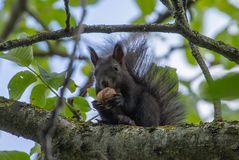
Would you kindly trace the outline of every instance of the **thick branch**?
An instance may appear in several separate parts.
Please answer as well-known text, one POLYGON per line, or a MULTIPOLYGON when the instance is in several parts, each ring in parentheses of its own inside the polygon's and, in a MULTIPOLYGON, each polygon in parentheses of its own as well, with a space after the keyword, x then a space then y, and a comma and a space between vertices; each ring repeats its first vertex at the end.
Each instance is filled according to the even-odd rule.
POLYGON ((214 51, 218 53, 232 61, 239 63, 239 49, 231 46, 230 45, 225 43, 221 41, 217 41, 213 39, 203 35, 195 31, 191 31, 185 28, 182 28, 182 35, 191 42, 197 45, 198 46, 209 49, 210 50, 214 51))
MULTIPOLYGON (((62 118, 58 118, 58 123, 55 136, 53 139, 55 156, 60 160, 91 159, 108 159, 112 160, 117 159, 147 160, 154 159, 175 159, 176 156, 178 160, 193 159, 197 160, 202 159, 227 159, 234 160, 238 159, 239 153, 239 122, 233 122, 229 123, 225 122, 215 123, 208 123, 197 126, 190 125, 186 125, 178 127, 170 126, 145 128, 141 127, 120 125, 116 126, 90 124, 75 122, 70 122, 62 118)), ((28 104, 6 99, 1 97, 0 100, 0 129, 14 134, 20 136, 39 142, 38 133, 44 123, 49 116, 49 112, 34 108, 28 104)))

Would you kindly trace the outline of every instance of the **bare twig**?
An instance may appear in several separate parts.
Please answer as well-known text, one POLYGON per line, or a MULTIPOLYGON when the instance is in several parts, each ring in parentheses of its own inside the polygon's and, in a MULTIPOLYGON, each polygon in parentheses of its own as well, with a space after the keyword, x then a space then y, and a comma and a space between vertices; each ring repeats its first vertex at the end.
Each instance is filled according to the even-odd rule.
POLYGON ((82 23, 84 19, 86 13, 85 6, 85 1, 83 0, 81 0, 82 4, 83 11, 82 16, 78 25, 78 29, 74 46, 72 53, 70 57, 70 61, 67 68, 67 75, 65 80, 64 80, 62 89, 60 91, 60 97, 58 101, 57 105, 53 111, 52 111, 50 119, 47 125, 43 128, 42 133, 42 142, 45 155, 45 158, 48 160, 52 160, 53 158, 51 149, 52 145, 51 143, 53 134, 54 134, 57 124, 57 118, 59 113, 63 106, 64 98, 64 93, 69 83, 73 70, 73 65, 76 53, 77 46, 79 42, 80 38, 80 33, 83 31, 82 26, 83 28, 82 23))
POLYGON ((65 24, 66 22, 66 29, 65 27, 66 31, 69 31, 70 27, 70 17, 69 4, 69 0, 64 0, 65 10, 66 15, 66 19, 65 24))
MULTIPOLYGON (((199 52, 198 48, 192 43, 190 43, 191 48, 192 52, 193 55, 200 67, 206 80, 210 86, 213 81, 213 79, 203 59, 200 53, 199 52)), ((215 99, 213 100, 214 108, 214 120, 216 121, 220 121, 222 120, 221 111, 221 103, 219 99, 215 99)))

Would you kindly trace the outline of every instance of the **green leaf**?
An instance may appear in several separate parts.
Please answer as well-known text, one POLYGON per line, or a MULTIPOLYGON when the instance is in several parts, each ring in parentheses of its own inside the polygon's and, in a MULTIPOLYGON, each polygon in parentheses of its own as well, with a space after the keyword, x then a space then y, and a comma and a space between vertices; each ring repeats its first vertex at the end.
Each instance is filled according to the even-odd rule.
POLYGON ((18 100, 21 96, 27 87, 31 84, 37 80, 36 76, 32 73, 29 71, 23 71, 19 72, 15 75, 13 77, 10 81, 8 85, 8 89, 10 97, 11 98, 15 100, 18 100))
POLYGON ((75 82, 75 80, 74 82, 71 78, 69 81, 68 87, 67 87, 71 93, 75 92, 76 88, 78 87, 75 82))
MULTIPOLYGON (((58 97, 49 97, 51 98, 47 98, 46 101, 46 106, 45 104, 44 109, 49 110, 51 110, 55 108, 58 101, 58 97)), ((73 114, 67 106, 64 106, 62 110, 61 111, 61 115, 65 116, 65 117, 69 118, 73 117, 73 114)))
MULTIPOLYGON (((194 57, 193 57, 191 49, 188 47, 186 47, 185 50, 185 54, 186 60, 187 60, 189 64, 194 65, 194 66, 198 64, 197 63, 194 57)), ((184 42, 185 45, 189 43, 184 42)))
POLYGON ((35 153, 40 154, 41 152, 41 148, 40 144, 36 143, 35 143, 34 147, 31 148, 30 152, 30 156, 31 156, 35 153))
POLYGON ((0 58, 6 59, 14 62, 21 66, 29 66, 31 63, 33 59, 33 53, 32 46, 26 46, 28 47, 23 47, 17 48, 10 50, 8 54, 0 54, 0 58))
POLYGON ((213 97, 223 99, 229 100, 234 99, 238 99, 239 97, 239 73, 230 73, 225 76, 219 79, 215 80, 209 88, 209 92, 213 97))
POLYGON ((190 21, 190 24, 193 29, 198 31, 201 32, 202 32, 203 26, 204 15, 204 11, 203 11, 198 7, 196 5, 196 8, 193 13, 192 21, 190 21))
POLYGON ((134 24, 145 24, 146 23, 145 18, 144 16, 140 15, 140 16, 134 19, 131 23, 134 24))
POLYGON ((235 110, 231 110, 226 104, 223 104, 222 111, 223 118, 224 120, 233 121, 237 120, 238 122, 239 118, 239 109, 235 110))
POLYGON ((88 102, 87 102, 85 98, 81 97, 74 97, 73 100, 73 107, 78 110, 79 110, 84 120, 85 118, 86 120, 86 112, 90 111, 90 107, 88 102))
POLYGON ((93 69, 91 64, 90 63, 86 63, 82 68, 82 72, 87 76, 88 76, 92 73, 92 69, 93 69))
POLYGON ((90 96, 94 98, 96 98, 96 93, 95 88, 94 88, 90 87, 92 88, 87 88, 88 97, 89 96, 90 96))
POLYGON ((37 106, 45 106, 46 102, 46 92, 48 88, 43 84, 39 84, 35 86, 32 90, 30 98, 30 103, 37 106))
POLYGON ((62 115, 67 118, 72 118, 73 116, 73 114, 70 109, 66 106, 65 105, 61 112, 62 115))
POLYGON ((179 84, 178 75, 177 77, 176 69, 171 67, 166 66, 164 67, 160 66, 160 67, 155 64, 156 65, 152 65, 149 69, 147 73, 150 78, 153 81, 157 84, 159 88, 161 87, 166 88, 168 89, 168 93, 166 94, 177 93, 179 84), (176 84, 173 86, 169 86, 173 84, 176 84), (150 77, 154 77, 153 79, 150 77), (167 81, 164 80, 166 79, 167 81))
POLYGON ((201 92, 202 95, 210 100, 211 99, 220 99, 227 100, 238 99, 239 97, 239 73, 229 73, 223 77, 216 80, 209 86, 207 85, 200 87, 202 91, 201 92))
POLYGON ((41 67, 38 65, 39 72, 43 80, 49 84, 50 86, 56 90, 63 85, 63 83, 65 76, 65 72, 57 73, 49 73, 41 67))
POLYGON ((206 81, 202 81, 199 86, 199 90, 200 88, 199 92, 200 98, 201 96, 204 100, 208 101, 212 101, 213 99, 211 95, 210 96, 208 89, 209 91, 209 87, 207 82, 206 81))
MULTIPOLYGON (((35 57, 32 64, 30 65, 36 70, 38 70, 38 65, 39 65, 44 68, 47 72, 50 72, 51 71, 49 63, 49 57, 35 57)), ((34 50, 35 52, 35 49, 34 50)))
POLYGON ((186 115, 186 119, 187 123, 192 123, 197 124, 201 121, 200 117, 196 108, 198 100, 198 98, 197 98, 191 93, 187 95, 182 95, 181 94, 180 99, 186 108, 187 113, 186 115))
POLYGON ((14 151, 0 151, 0 160, 30 160, 30 158, 28 154, 24 152, 14 151))
MULTIPOLYGON (((60 72, 62 73, 58 73, 52 72, 54 73, 49 73, 40 66, 38 64, 38 67, 40 75, 44 81, 48 84, 53 88, 56 90, 58 90, 63 84, 64 80, 66 76, 66 71, 60 72)), ((67 88, 72 92, 74 92, 78 86, 76 85, 74 81, 70 79, 69 84, 67 88)))
POLYGON ((56 105, 58 98, 56 97, 49 97, 51 98, 47 98, 46 101, 45 106, 43 108, 47 110, 52 110, 56 105))
POLYGON ((148 15, 153 12, 156 5, 156 2, 158 1, 154 0, 146 0, 148 1, 142 0, 136 0, 136 2, 139 8, 140 8, 143 15, 148 15))

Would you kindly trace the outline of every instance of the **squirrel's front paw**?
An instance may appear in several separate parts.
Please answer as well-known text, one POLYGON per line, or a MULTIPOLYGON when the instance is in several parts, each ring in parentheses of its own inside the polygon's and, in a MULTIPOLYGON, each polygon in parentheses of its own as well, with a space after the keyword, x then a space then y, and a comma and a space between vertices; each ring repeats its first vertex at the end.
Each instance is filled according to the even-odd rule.
POLYGON ((106 102, 112 106, 115 107, 113 106, 121 107, 119 106, 123 106, 124 102, 124 99, 122 95, 123 94, 117 94, 112 97, 107 99, 106 102))
POLYGON ((110 105, 103 103, 97 100, 93 100, 95 101, 92 101, 92 104, 95 109, 99 111, 103 110, 107 110, 112 108, 110 105))
POLYGON ((98 110, 99 109, 104 108, 103 104, 99 101, 95 100, 91 102, 93 103, 92 104, 94 108, 98 110))

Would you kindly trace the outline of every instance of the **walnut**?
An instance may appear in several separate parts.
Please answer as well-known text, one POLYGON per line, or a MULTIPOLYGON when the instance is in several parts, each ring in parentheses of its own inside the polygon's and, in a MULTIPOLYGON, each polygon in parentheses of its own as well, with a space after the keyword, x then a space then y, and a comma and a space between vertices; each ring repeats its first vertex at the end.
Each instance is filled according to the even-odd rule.
POLYGON ((116 93, 116 92, 113 88, 107 87, 105 88, 98 93, 96 98, 97 100, 102 102, 103 101, 114 96, 116 93))

